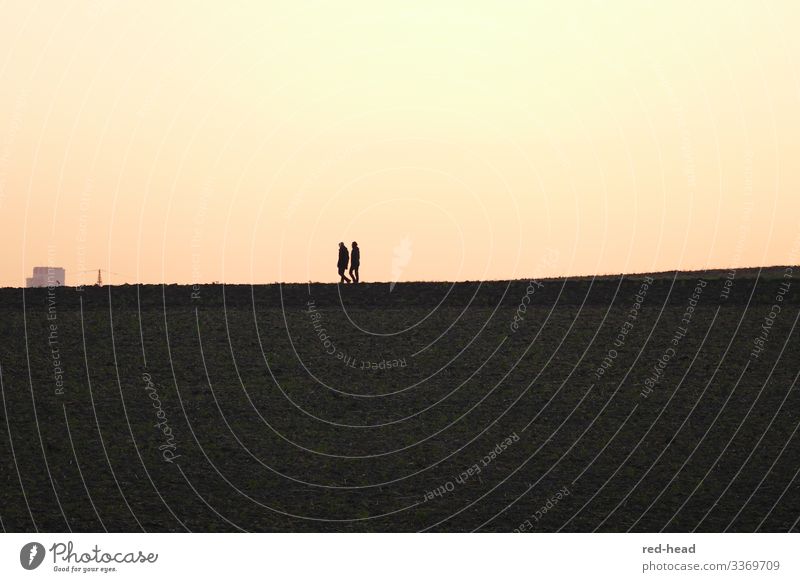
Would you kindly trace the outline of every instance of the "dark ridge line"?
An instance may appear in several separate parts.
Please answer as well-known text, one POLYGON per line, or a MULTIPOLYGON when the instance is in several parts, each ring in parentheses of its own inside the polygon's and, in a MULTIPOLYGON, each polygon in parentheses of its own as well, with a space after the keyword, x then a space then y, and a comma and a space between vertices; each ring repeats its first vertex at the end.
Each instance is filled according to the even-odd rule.
MULTIPOLYGON (((776 265, 761 267, 745 267, 741 268, 729 267, 707 269, 620 273, 585 275, 574 275, 554 277, 534 277, 511 279, 463 280, 458 281, 438 280, 395 281, 395 285, 434 285, 453 284, 457 285, 470 284, 502 284, 527 282, 533 280, 568 283, 595 280, 615 280, 623 277, 630 280, 646 277, 661 278, 670 277, 677 272, 677 279, 690 278, 702 274, 722 277, 732 271, 736 273, 736 280, 778 273, 788 268, 798 268, 800 265, 776 265)), ((266 287, 279 286, 290 287, 314 285, 336 286, 339 282, 321 281, 299 282, 239 283, 212 282, 196 283, 124 283, 120 284, 106 283, 102 287, 131 287, 135 286, 146 287, 185 287, 190 288, 195 285, 202 287, 266 287)), ((391 285, 391 281, 364 281, 357 286, 363 287, 377 285, 391 285)), ((1 286, 0 290, 27 289, 35 289, 22 286, 1 286)), ((63 284, 62 288, 75 290, 81 286, 63 284)), ((93 284, 82 285, 86 289, 96 288, 93 284)))

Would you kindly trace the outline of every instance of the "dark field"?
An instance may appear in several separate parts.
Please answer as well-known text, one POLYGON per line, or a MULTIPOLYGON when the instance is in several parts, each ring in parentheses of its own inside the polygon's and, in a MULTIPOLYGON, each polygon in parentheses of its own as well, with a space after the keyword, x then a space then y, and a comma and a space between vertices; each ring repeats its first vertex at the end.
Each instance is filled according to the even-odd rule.
POLYGON ((388 284, 223 286, 124 286, 77 289, 0 289, 2 397, 0 437, 0 517, 4 531, 674 531, 788 531, 797 527, 800 514, 800 390, 800 344, 797 271, 780 267, 759 271, 684 273, 659 273, 645 289, 643 275, 565 280, 398 284, 391 293, 388 284))

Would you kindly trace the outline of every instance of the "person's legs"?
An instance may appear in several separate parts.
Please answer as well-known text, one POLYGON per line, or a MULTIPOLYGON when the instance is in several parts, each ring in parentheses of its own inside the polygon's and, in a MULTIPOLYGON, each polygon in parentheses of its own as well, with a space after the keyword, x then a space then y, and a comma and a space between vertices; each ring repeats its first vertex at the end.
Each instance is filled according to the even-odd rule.
POLYGON ((345 268, 343 267, 339 268, 339 272, 341 279, 340 278, 340 283, 350 283, 350 281, 345 274, 345 268))
POLYGON ((349 273, 354 283, 359 283, 358 267, 359 266, 351 266, 349 273))

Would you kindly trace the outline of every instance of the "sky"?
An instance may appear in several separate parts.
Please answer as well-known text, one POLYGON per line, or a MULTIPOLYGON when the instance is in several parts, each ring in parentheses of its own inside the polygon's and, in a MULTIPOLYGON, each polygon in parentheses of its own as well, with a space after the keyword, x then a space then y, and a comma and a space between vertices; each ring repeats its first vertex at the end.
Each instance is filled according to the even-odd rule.
POLYGON ((365 2, 31 1, 0 2, 0 286, 21 286, 34 266, 64 266, 68 285, 93 282, 99 267, 111 283, 250 283, 336 281, 337 243, 359 241, 362 281, 483 280, 797 264, 800 253, 800 14, 799 2, 649 2, 637 0, 610 2, 365 2))

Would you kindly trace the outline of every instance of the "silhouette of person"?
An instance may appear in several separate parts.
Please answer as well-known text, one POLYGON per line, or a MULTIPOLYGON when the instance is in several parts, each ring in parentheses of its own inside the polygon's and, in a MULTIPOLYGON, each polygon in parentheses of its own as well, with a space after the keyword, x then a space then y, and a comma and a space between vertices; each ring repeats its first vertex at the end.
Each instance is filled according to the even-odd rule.
POLYGON ((354 283, 359 283, 360 250, 358 246, 357 242, 353 241, 352 246, 351 259, 349 273, 354 283))
POLYGON ((351 283, 350 279, 344 274, 348 266, 349 258, 349 253, 346 247, 343 242, 339 242, 339 250, 337 266, 340 277, 340 283, 351 283))

